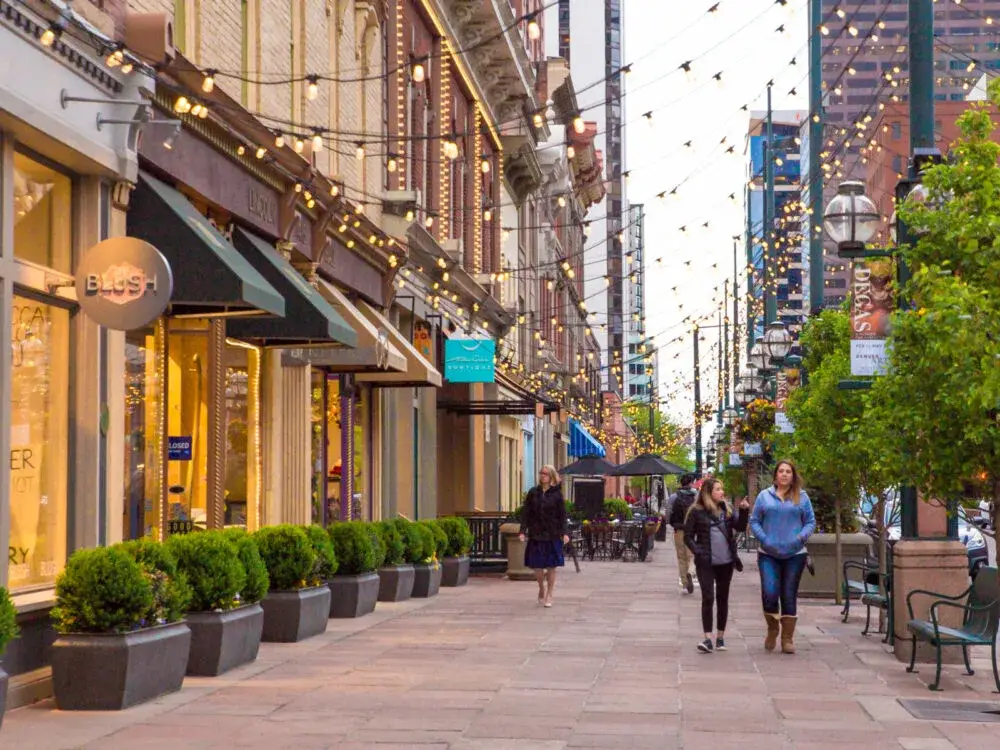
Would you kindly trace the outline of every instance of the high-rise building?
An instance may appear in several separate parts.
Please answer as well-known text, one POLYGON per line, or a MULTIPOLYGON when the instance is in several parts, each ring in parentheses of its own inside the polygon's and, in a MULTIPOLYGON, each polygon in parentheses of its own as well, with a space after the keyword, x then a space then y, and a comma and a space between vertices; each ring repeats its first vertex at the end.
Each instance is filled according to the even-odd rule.
MULTIPOLYGON (((888 104, 894 95, 900 103, 908 100, 908 13, 906 0, 891 0, 887 2, 823 0, 823 17, 830 32, 822 57, 822 76, 824 91, 824 149, 837 150, 823 161, 840 160, 825 174, 824 205, 833 197, 840 182, 847 179, 864 180, 866 176, 865 155, 861 149, 874 137, 870 126, 880 111, 879 103, 888 104), (846 149, 838 148, 859 123, 868 125, 863 138, 858 138, 846 149)), ((960 4, 949 2, 935 4, 935 101, 955 102, 964 100, 983 69, 1000 69, 1000 43, 996 22, 1000 17, 1000 0, 964 0, 960 4)), ((849 275, 846 264, 838 260, 835 249, 828 238, 820 238, 826 244, 824 301, 826 306, 835 306, 843 301, 849 275)), ((906 142, 901 149, 901 172, 905 173, 909 146, 906 142)))
POLYGON ((626 306, 624 313, 626 351, 623 369, 623 392, 625 400, 632 399, 648 400, 655 395, 653 391, 657 373, 657 359, 654 347, 655 343, 647 338, 645 284, 645 234, 644 229, 645 217, 643 204, 634 204, 629 207, 625 272, 626 306))
POLYGON ((749 283, 748 304, 752 323, 750 341, 761 338, 764 332, 764 285, 774 285, 777 304, 777 321, 786 325, 796 343, 804 318, 808 313, 805 304, 805 287, 808 283, 808 274, 803 263, 803 250, 800 203, 802 196, 800 132, 808 118, 806 111, 773 111, 771 121, 771 140, 767 139, 766 112, 754 111, 751 115, 749 134, 749 153, 747 183, 747 264, 753 268, 749 283), (773 215, 766 210, 765 162, 768 158, 772 162, 774 179, 773 215), (764 242, 770 226, 774 232, 769 241, 771 261, 766 269, 764 242), (769 219, 765 227, 765 212, 769 219))
POLYGON ((569 61, 581 112, 585 119, 597 121, 598 127, 594 145, 603 158, 606 192, 602 209, 595 209, 587 242, 585 296, 593 314, 594 326, 605 364, 604 387, 622 395, 627 366, 624 319, 625 287, 623 276, 624 246, 627 240, 626 212, 627 206, 623 174, 625 157, 623 125, 623 36, 624 24, 622 0, 560 0, 547 9, 546 27, 558 31, 546 37, 546 51, 551 56, 559 56, 569 61))

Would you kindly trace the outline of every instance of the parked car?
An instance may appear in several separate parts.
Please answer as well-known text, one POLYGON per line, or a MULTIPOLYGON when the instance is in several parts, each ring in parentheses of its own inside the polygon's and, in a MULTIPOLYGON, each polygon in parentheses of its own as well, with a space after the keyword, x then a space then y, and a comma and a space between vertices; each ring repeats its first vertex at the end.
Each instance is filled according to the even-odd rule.
MULTIPOLYGON (((966 546, 970 576, 974 578, 981 568, 989 565, 989 551, 985 538, 978 528, 972 523, 964 507, 960 507, 958 513, 959 519, 958 538, 966 546)), ((885 505, 884 517, 890 545, 901 538, 901 521, 897 496, 894 490, 889 496, 885 505)), ((876 499, 869 496, 859 503, 857 514, 864 530, 877 541, 876 526, 872 518, 876 503, 876 499)))

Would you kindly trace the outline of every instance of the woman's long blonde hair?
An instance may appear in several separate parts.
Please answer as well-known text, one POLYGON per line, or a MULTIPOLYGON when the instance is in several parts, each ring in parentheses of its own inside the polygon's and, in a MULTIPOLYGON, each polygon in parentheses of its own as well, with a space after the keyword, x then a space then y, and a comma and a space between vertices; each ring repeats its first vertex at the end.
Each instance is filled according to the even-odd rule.
POLYGON ((802 481, 797 468, 791 460, 783 459, 777 462, 773 474, 773 479, 775 490, 775 494, 781 499, 786 500, 790 500, 793 504, 798 505, 800 501, 802 489, 802 481), (777 475, 778 471, 782 465, 786 465, 792 470, 792 481, 788 491, 788 497, 783 497, 777 487, 777 475))
POLYGON ((558 471, 551 465, 544 465, 541 470, 546 472, 550 479, 550 486, 557 486, 560 482, 560 477, 558 471))
POLYGON ((728 514, 730 512, 728 502, 724 499, 717 504, 712 495, 716 484, 722 484, 721 480, 717 478, 706 478, 703 483, 696 499, 689 509, 685 517, 685 522, 688 515, 693 511, 695 507, 701 507, 714 517, 719 517, 721 509, 725 509, 728 514))

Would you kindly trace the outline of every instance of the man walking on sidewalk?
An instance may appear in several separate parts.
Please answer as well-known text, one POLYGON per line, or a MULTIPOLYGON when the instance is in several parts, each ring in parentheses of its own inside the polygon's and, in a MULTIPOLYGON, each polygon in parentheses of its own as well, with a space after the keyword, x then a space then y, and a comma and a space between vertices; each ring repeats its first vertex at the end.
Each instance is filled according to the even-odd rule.
POLYGON ((672 499, 668 523, 672 526, 678 563, 679 580, 680 586, 690 594, 694 592, 694 579, 695 567, 693 555, 684 543, 684 531, 686 515, 696 499, 696 493, 692 487, 695 477, 691 474, 684 474, 680 480, 681 487, 672 499))

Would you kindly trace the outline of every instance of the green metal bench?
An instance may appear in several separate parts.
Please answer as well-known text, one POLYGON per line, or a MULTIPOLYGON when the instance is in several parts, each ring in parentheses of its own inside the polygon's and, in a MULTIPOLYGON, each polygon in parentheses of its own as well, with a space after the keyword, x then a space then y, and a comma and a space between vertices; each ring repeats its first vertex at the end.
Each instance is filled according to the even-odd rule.
POLYGON ((940 684, 943 646, 961 646, 966 669, 969 675, 974 674, 967 649, 971 646, 990 646, 994 679, 1000 693, 1000 673, 997 660, 997 636, 1000 629, 1000 578, 996 567, 982 568, 970 588, 958 595, 952 596, 919 589, 909 592, 906 599, 910 619, 906 628, 911 634, 912 649, 911 660, 906 672, 915 673, 917 640, 924 641, 936 646, 936 674, 934 683, 929 686, 930 690, 938 690, 940 684), (919 620, 914 617, 912 598, 916 595, 930 596, 935 600, 930 606, 930 620, 919 620), (953 608, 963 611, 962 626, 953 629, 941 624, 938 613, 940 608, 953 608))
POLYGON ((845 602, 842 614, 845 624, 849 619, 852 600, 857 600, 866 607, 866 623, 862 634, 867 636, 870 631, 872 607, 887 612, 887 627, 884 642, 892 642, 894 638, 892 621, 891 590, 892 575, 891 570, 891 549, 888 558, 888 572, 881 574, 877 560, 866 559, 864 562, 850 561, 843 563, 843 579, 842 593, 845 602), (858 571, 860 580, 852 579, 851 571, 858 571))

